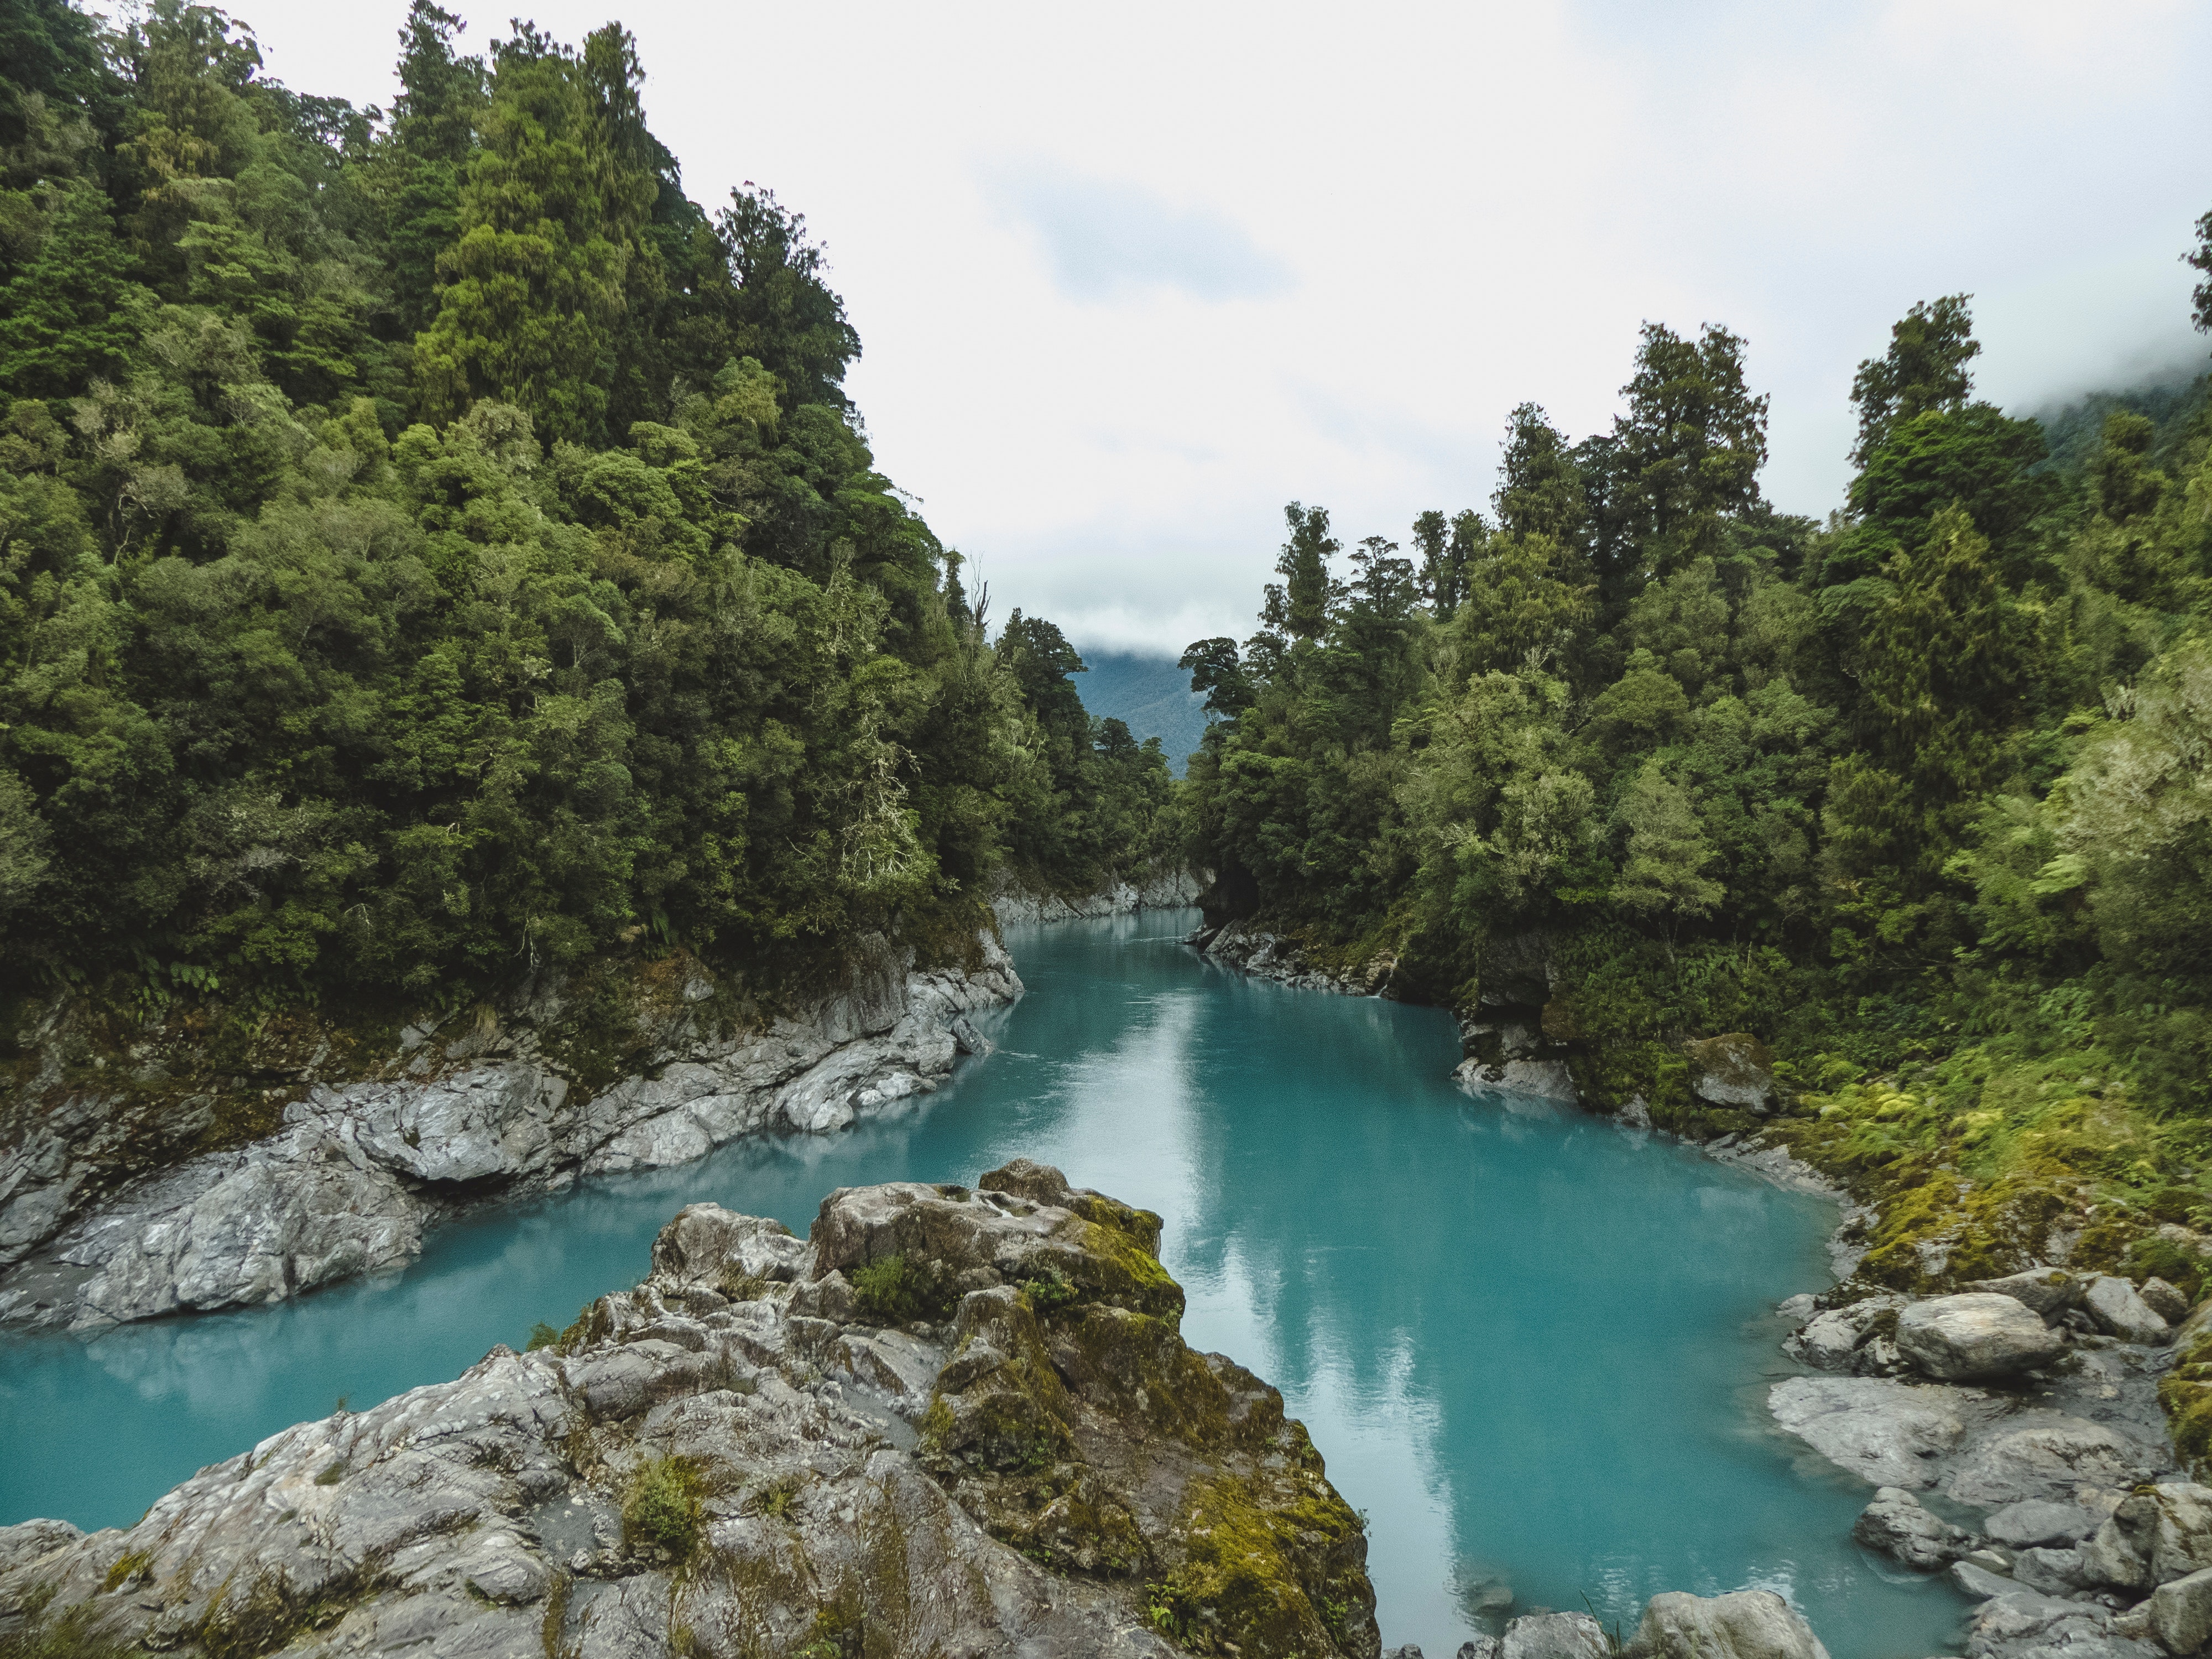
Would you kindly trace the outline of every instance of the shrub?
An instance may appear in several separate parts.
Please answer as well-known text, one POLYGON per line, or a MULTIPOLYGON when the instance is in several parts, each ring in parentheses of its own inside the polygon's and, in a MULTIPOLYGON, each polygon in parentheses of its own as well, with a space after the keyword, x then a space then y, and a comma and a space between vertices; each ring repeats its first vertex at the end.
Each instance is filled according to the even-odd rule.
POLYGON ((668 1456, 650 1462, 632 1480, 622 1512, 624 1545, 629 1547, 659 1547, 678 1561, 687 1559, 696 1545, 701 1520, 702 1480, 696 1468, 686 1459, 668 1456))

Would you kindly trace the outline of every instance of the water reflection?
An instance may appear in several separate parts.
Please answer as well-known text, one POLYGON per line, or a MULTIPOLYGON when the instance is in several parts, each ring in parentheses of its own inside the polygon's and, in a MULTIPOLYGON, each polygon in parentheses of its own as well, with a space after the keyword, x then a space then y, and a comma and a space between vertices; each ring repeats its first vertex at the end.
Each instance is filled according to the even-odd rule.
POLYGON ((683 1203, 707 1198, 804 1228, 830 1188, 887 1179, 962 1180, 1020 1152, 1164 1216, 1166 1263, 1189 1291, 1188 1334, 1279 1382, 1352 1502, 1368 1511, 1385 1638, 1450 1652, 1509 1586, 1520 1605, 1583 1606, 1626 1623, 1655 1590, 1774 1587, 1805 1607, 1838 1659, 1891 1659, 1944 1646, 1960 1604, 1929 1581, 1887 1582, 1847 1541, 1864 1489, 1793 1454, 1765 1425, 1760 1373, 1779 1365, 1771 1302, 1822 1281, 1830 1207, 1543 1103, 1471 1103, 1443 1081, 1457 1052, 1444 1014, 1257 985, 1201 962, 1176 943, 1176 920, 1154 915, 1041 930, 1011 939, 1032 994, 990 1022, 1002 1048, 938 1096, 842 1137, 745 1143, 684 1169, 627 1176, 446 1230, 406 1274, 268 1310, 0 1346, 0 1403, 15 1455, 0 1461, 0 1520, 57 1513, 88 1524, 125 1522, 180 1477, 349 1394, 356 1406, 457 1370, 643 1272, 652 1234, 683 1203))

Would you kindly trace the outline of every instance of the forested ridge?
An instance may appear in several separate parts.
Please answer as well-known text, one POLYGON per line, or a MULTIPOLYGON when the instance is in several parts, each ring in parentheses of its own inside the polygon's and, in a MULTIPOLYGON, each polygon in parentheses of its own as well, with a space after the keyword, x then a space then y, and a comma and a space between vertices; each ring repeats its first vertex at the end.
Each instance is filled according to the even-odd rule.
POLYGON ((842 382, 861 345, 803 218, 750 182, 710 214, 647 125, 635 43, 612 23, 572 47, 526 24, 471 56, 451 14, 415 0, 401 29, 400 95, 389 112, 295 92, 265 75, 252 34, 214 9, 164 0, 114 28, 58 0, 0 0, 0 992, 22 998, 86 987, 124 1007, 212 995, 246 1011, 380 992, 447 1007, 607 948, 689 949, 761 977, 835 961, 860 930, 888 929, 940 954, 973 935, 995 865, 1035 885, 1077 891, 1146 866, 1174 842, 1165 763, 1117 721, 1091 721, 1067 678, 1081 662, 1052 623, 1015 613, 992 639, 984 597, 876 463, 842 382))
MULTIPOLYGON (((1878 1179, 1892 1199, 1869 1273, 1905 1284, 1994 1267, 2063 1208, 2099 1215, 2086 1250, 2118 1251, 2151 1220, 2212 1224, 2212 425, 2203 380, 2145 396, 2092 399, 2045 428, 1976 398, 1968 295, 1916 305, 1855 380, 1858 428, 1848 500, 1824 522, 1778 513, 1759 494, 1767 403, 1749 386, 1745 341, 1716 325, 1689 337, 1647 324, 1613 429, 1573 443, 1531 402, 1514 410, 1489 510, 1423 513, 1406 541, 1344 538, 1324 508, 1297 503, 1255 634, 1196 642, 1182 659, 1218 718, 1191 767, 1184 804, 1194 858, 1218 870, 1208 909, 1294 934, 1323 962, 1389 961, 1395 990, 1473 1010, 1486 995, 1534 1008, 1591 1102, 1613 1109, 1641 1095, 1659 1123, 1703 1136, 1753 1126, 1690 1095, 1682 1039, 1747 1031, 1772 1043, 1796 1102, 1779 1133, 1832 1170, 1878 1179)), ((2212 215, 2196 250, 2197 325, 2212 328, 2212 215)), ((2198 1266, 2160 1257, 2195 1289, 2198 1266)))

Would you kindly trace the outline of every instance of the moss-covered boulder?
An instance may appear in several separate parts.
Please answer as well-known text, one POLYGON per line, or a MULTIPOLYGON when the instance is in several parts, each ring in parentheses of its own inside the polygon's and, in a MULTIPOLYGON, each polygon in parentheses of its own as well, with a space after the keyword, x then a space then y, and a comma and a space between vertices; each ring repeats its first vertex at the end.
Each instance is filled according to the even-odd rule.
POLYGON ((433 1636, 441 1651, 720 1656, 1065 1653, 1160 1659, 1179 1653, 1375 1659, 1379 1649, 1362 1528, 1276 1391, 1224 1356, 1193 1353, 1179 1334, 1182 1296, 1157 1261, 1160 1220, 1019 1160, 969 1188, 908 1184, 833 1193, 805 1243, 773 1222, 693 1205, 662 1231, 644 1283, 600 1300, 528 1354, 500 1348, 459 1380, 290 1429, 184 1483, 129 1529, 88 1534, 52 1521, 0 1529, 0 1651, 110 1654, 152 1649, 199 1658, 417 1655, 433 1636))

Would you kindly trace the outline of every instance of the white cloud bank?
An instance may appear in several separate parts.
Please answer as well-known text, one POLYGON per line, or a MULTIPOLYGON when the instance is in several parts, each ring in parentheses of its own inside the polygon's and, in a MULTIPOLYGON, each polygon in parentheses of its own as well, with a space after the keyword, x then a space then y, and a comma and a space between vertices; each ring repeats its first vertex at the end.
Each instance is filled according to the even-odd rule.
MULTIPOLYGON (((1054 7, 1004 4, 769 6, 630 0, 620 15, 640 39, 648 113, 703 203, 752 178, 809 216, 867 349, 851 380, 882 464, 991 581, 997 604, 1050 614, 1086 645, 1174 649, 1199 635, 1246 631, 1291 498, 1327 503, 1346 533, 1402 535, 1419 510, 1486 504, 1507 410, 1532 397, 1576 436, 1610 422, 1643 320, 1725 323, 1747 337, 1754 385, 1774 394, 1768 494, 1790 510, 1825 513, 1845 482, 1850 374, 1914 300, 1975 293, 1984 392, 2016 409, 2206 356, 2185 318, 2191 224, 2212 205, 2211 9, 2188 0, 2111 0, 2095 8, 2020 0, 1917 0, 1838 5, 1582 3, 1054 7)), ((388 103, 400 5, 240 0, 277 75, 302 89, 388 103)), ((535 20, 572 40, 605 20, 609 1, 556 0, 535 20)), ((459 6, 477 45, 504 30, 507 1, 459 6)))

